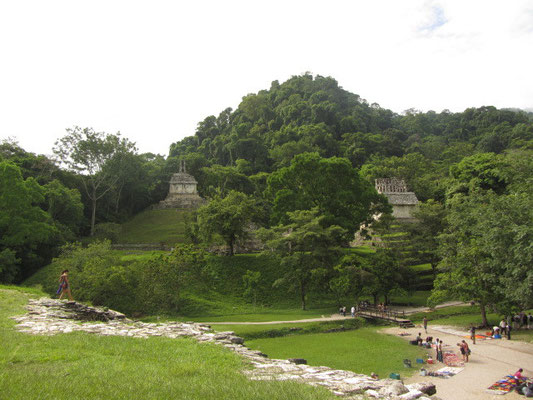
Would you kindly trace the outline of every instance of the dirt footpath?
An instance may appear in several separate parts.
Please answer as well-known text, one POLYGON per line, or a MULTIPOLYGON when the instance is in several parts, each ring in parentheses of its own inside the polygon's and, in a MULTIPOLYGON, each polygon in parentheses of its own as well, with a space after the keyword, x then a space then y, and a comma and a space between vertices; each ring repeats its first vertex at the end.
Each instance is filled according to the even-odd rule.
MULTIPOLYGON (((477 340, 475 345, 465 336, 469 336, 467 331, 462 332, 446 326, 430 326, 426 335, 420 326, 413 328, 404 329, 396 328, 388 328, 383 331, 397 336, 400 332, 408 332, 410 336, 402 336, 407 340, 414 340, 420 331, 423 337, 432 336, 443 340, 445 346, 444 351, 448 350, 459 354, 457 343, 465 339, 470 347, 472 352, 469 363, 465 363, 463 371, 447 379, 416 374, 404 380, 405 384, 421 381, 430 381, 436 384, 438 397, 444 400, 511 400, 524 399, 524 397, 513 392, 503 395, 505 396, 492 394, 486 389, 491 385, 506 375, 514 374, 520 368, 524 369, 524 376, 533 377, 533 344, 513 340, 509 341, 505 339, 493 340, 477 340)), ((436 370, 446 365, 438 362, 432 366, 427 364, 423 367, 432 370, 436 370)), ((435 359, 435 350, 428 348, 428 353, 435 359)))

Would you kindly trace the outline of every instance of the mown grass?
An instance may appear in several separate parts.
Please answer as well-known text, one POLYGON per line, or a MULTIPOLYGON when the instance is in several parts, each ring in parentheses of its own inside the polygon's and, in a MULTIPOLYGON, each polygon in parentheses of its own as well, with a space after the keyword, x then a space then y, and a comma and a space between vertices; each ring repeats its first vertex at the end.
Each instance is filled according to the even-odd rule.
POLYGON ((168 209, 170 210, 147 210, 140 213, 122 225, 122 230, 119 236, 119 243, 163 243, 169 245, 173 245, 176 243, 190 243, 186 233, 185 227, 190 216, 191 211, 168 209))
POLYGON ((300 322, 272 324, 227 324, 213 325, 212 328, 217 331, 234 331, 237 335, 242 337, 247 340, 254 339, 279 337, 293 335, 303 335, 313 333, 327 333, 333 331, 353 330, 358 329, 366 325, 366 320, 359 318, 348 318, 341 320, 313 322, 300 322))
POLYGON ((0 399, 163 399, 169 398, 188 399, 285 399, 290 398, 323 399, 334 398, 327 390, 289 382, 264 382, 250 381, 239 372, 244 367, 241 359, 233 353, 215 345, 199 343, 191 339, 176 339, 156 338, 142 339, 93 335, 82 333, 61 334, 54 336, 37 336, 19 333, 14 330, 14 323, 8 316, 24 313, 23 307, 29 297, 40 294, 34 289, 29 291, 0 286, 0 389, 0 399))
POLYGON ((427 300, 431 293, 430 291, 416 291, 404 296, 391 296, 391 304, 395 305, 408 306, 412 306, 423 307, 427 305, 427 300))
POLYGON ((309 365, 319 366, 324 365, 337 369, 351 370, 357 373, 368 374, 374 372, 383 377, 387 377, 392 371, 404 375, 413 373, 414 369, 410 370, 404 369, 403 360, 407 358, 413 360, 424 356, 425 354, 419 347, 411 346, 403 339, 390 335, 379 333, 377 327, 367 327, 356 330, 336 333, 322 333, 303 335, 291 335, 277 338, 246 340, 246 345, 253 349, 258 349, 272 358, 303 358, 307 360, 309 365))

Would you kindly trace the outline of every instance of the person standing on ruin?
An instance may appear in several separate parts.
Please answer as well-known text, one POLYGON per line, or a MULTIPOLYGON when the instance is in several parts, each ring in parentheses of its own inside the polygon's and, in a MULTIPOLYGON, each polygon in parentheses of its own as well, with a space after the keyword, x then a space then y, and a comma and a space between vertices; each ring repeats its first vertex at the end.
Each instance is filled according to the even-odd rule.
POLYGON ((68 277, 68 269, 64 270, 63 270, 61 275, 59 279, 59 285, 58 294, 60 294, 59 300, 62 300, 63 297, 66 292, 68 296, 70 301, 74 301, 71 292, 68 277))

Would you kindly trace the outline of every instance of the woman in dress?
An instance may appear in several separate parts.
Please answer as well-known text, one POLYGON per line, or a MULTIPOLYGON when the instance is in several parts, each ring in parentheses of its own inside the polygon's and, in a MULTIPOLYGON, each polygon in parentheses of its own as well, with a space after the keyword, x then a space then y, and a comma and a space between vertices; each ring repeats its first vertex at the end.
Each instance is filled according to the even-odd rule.
POLYGON ((68 277, 68 270, 64 270, 61 275, 59 279, 59 289, 60 295, 59 299, 61 300, 63 297, 66 292, 68 296, 70 301, 73 301, 73 298, 70 289, 68 277))

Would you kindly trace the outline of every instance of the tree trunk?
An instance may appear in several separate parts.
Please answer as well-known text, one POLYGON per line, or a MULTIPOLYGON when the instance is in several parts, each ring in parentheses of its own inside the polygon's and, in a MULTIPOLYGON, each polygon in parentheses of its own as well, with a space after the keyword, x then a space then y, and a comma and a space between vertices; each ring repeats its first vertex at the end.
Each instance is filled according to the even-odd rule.
POLYGON ((372 294, 373 298, 374 305, 377 306, 378 302, 378 295, 376 294, 372 294))
POLYGON ((91 227, 90 236, 94 236, 95 230, 95 226, 96 206, 96 201, 97 203, 96 197, 96 193, 93 192, 93 195, 91 199, 92 201, 92 208, 91 223, 91 227))
POLYGON ((484 327, 488 327, 488 324, 486 312, 486 306, 482 301, 480 304, 480 308, 482 319, 482 323, 484 327))
POLYGON ((438 263, 430 263, 432 270, 433 275, 433 279, 435 280, 437 276, 437 272, 436 270, 438 263))
POLYGON ((384 297, 384 305, 388 305, 389 303, 389 298, 387 294, 385 294, 384 297))
POLYGON ((233 256, 234 254, 234 244, 235 240, 234 237, 231 237, 229 241, 230 252, 230 256, 233 256))
POLYGON ((305 292, 305 285, 302 283, 300 283, 300 294, 301 300, 302 310, 306 310, 305 292))

